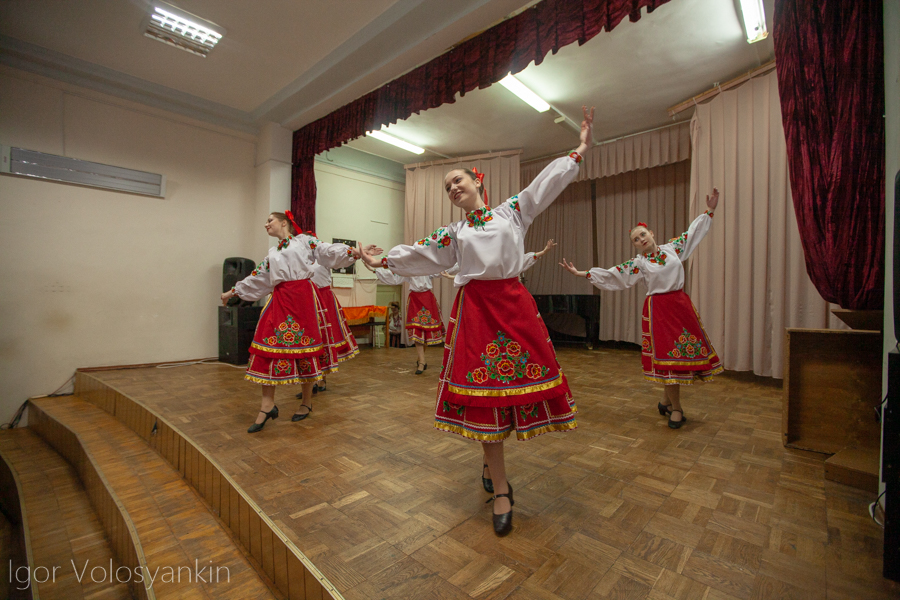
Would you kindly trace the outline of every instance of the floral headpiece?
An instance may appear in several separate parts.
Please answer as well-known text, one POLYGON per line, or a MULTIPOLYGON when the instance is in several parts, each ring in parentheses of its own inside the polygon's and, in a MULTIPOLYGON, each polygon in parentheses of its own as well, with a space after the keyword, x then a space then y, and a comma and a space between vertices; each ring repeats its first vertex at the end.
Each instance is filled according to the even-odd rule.
POLYGON ((478 181, 482 184, 483 196, 485 205, 489 207, 488 195, 483 183, 485 175, 484 173, 480 173, 477 168, 473 168, 472 171, 475 175, 478 181))
POLYGON ((293 214, 290 210, 286 210, 285 215, 293 226, 297 234, 303 233, 303 230, 299 226, 295 220, 293 214))
POLYGON ((637 225, 636 225, 629 230, 629 235, 635 229, 639 227, 643 227, 649 230, 649 228, 647 224, 643 222, 638 222, 637 225))

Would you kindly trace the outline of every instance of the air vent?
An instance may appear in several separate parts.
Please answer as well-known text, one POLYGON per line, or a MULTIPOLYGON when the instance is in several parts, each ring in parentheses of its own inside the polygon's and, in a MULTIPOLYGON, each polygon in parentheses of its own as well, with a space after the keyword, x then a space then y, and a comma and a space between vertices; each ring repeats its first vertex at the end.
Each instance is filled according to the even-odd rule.
POLYGON ((0 146, 0 173, 18 175, 113 190, 158 197, 165 197, 165 176, 157 174, 54 155, 14 147, 0 146))
POLYGON ((155 1, 151 6, 151 10, 143 35, 205 58, 226 33, 224 29, 215 24, 161 1, 155 1))

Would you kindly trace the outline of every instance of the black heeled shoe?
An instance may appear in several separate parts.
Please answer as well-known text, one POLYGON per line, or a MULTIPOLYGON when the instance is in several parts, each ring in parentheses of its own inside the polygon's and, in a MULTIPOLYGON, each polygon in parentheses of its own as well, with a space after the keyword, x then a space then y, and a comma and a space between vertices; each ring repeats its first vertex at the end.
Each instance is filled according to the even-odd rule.
POLYGON ((660 416, 664 416, 668 415, 671 411, 671 404, 667 405, 663 405, 663 404, 658 402, 658 409, 660 416))
POLYGON ((482 483, 485 491, 492 494, 494 493, 494 491, 492 479, 484 477, 484 470, 488 467, 484 463, 482 473, 482 483))
POLYGON ((304 406, 308 408, 308 413, 302 414, 294 413, 291 418, 291 422, 296 422, 301 421, 305 419, 309 416, 313 409, 309 406, 304 404, 300 404, 302 408, 304 406))
POLYGON ((512 506, 514 506, 513 491, 512 485, 508 483, 509 493, 495 494, 485 502, 488 503, 492 502, 498 498, 507 497, 510 502, 510 509, 507 513, 499 514, 492 514, 493 526, 496 535, 500 537, 508 535, 512 528, 512 506))
POLYGON ((276 404, 270 412, 259 411, 266 416, 263 422, 259 423, 255 423, 250 426, 247 431, 249 433, 255 433, 263 429, 265 424, 268 419, 277 419, 279 415, 278 409, 276 404))
POLYGON ((673 410, 669 417, 668 423, 668 427, 672 429, 680 429, 686 421, 686 418, 682 410, 673 410), (681 413, 682 417, 680 421, 673 421, 671 417, 674 412, 678 412, 681 413))
POLYGON ((420 363, 417 361, 416 363, 417 369, 415 372, 416 375, 419 375, 423 373, 427 368, 427 363, 422 363, 423 366, 422 366, 420 370, 419 365, 420 363))

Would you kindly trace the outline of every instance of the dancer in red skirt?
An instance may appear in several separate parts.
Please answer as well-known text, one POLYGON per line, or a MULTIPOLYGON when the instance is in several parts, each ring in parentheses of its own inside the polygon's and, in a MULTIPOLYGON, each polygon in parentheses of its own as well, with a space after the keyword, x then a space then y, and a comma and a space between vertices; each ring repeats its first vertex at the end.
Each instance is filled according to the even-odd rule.
POLYGON ((421 375, 427 367, 425 360, 425 345, 439 345, 443 344, 445 336, 444 324, 437 300, 432 291, 433 287, 432 279, 440 275, 435 275, 408 277, 397 275, 384 268, 373 268, 366 264, 369 270, 373 271, 380 282, 385 285, 401 285, 405 283, 409 283, 409 293, 407 303, 406 327, 408 339, 414 343, 417 351, 416 375, 421 375))
MULTIPOLYGON (((331 269, 317 262, 313 267, 313 275, 311 279, 314 285, 319 303, 323 310, 328 334, 327 340, 332 362, 335 366, 356 356, 359 352, 358 345, 348 326, 340 304, 331 289, 331 269)), ((323 380, 316 385, 319 391, 325 391, 325 379, 323 375, 323 380)))
POLYGON ((328 267, 335 268, 351 265, 360 252, 343 244, 328 244, 302 232, 288 213, 271 213, 265 225, 268 235, 279 239, 277 246, 270 249, 268 255, 249 276, 220 296, 224 305, 233 295, 252 302, 272 293, 260 317, 250 350, 251 357, 244 379, 263 385, 260 415, 247 431, 252 434, 262 429, 267 419, 279 417, 274 401, 274 385, 302 383, 305 402, 291 420, 302 420, 310 414, 313 382, 322 379, 324 373, 338 368, 328 346, 328 335, 324 327, 323 309, 310 279, 313 273, 312 268, 316 261, 328 267))
MULTIPOLYGON (((443 181, 451 203, 467 212, 464 219, 441 228, 412 245, 395 246, 380 264, 402 276, 430 275, 459 264, 460 270, 454 279, 458 291, 450 318, 435 411, 435 428, 454 433, 481 442, 489 477, 493 486, 493 524, 496 535, 507 535, 512 527, 513 492, 506 476, 503 441, 515 430, 517 439, 526 440, 548 432, 574 430, 576 407, 534 300, 518 279, 525 265, 524 237, 534 218, 549 205, 577 175, 582 154, 591 140, 593 112, 585 108, 578 150, 549 164, 525 190, 494 208, 488 207, 482 181, 483 175, 466 169, 451 170, 443 181)), ((361 258, 372 267, 379 264, 373 253, 362 249, 361 258)))
POLYGON ((685 233, 661 246, 657 245, 652 231, 643 223, 639 223, 630 233, 630 238, 639 255, 611 269, 593 268, 589 271, 580 271, 564 259, 559 264, 575 275, 588 278, 597 288, 614 291, 630 288, 643 280, 648 290, 643 310, 642 327, 642 366, 646 380, 665 384, 664 403, 657 403, 660 415, 669 416, 668 427, 678 430, 686 421, 680 400, 680 385, 687 385, 697 381, 709 381, 724 370, 707 336, 694 306, 684 291, 684 263, 709 230, 718 200, 718 190, 714 188, 712 195, 706 198, 708 210, 696 218, 685 233))

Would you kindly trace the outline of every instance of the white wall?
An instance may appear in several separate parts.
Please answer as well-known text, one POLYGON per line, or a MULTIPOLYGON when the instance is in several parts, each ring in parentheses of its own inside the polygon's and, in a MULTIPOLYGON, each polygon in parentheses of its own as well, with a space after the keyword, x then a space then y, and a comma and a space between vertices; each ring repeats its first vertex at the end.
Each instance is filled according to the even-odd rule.
MULTIPOLYGON (((315 167, 317 190, 316 221, 316 232, 320 240, 330 242, 333 238, 352 239, 367 244, 377 244, 386 251, 395 245, 403 243, 403 226, 405 195, 405 184, 317 161, 315 167)), ((343 306, 354 306, 377 304, 377 285, 375 279, 361 280, 357 279, 353 289, 333 288, 335 294, 343 306)), ((364 265, 360 264, 355 267, 366 274, 364 265)))
POLYGON ((264 257, 268 245, 262 223, 269 204, 260 206, 255 165, 255 138, 5 67, 0 70, 0 144, 163 174, 167 177, 167 197, 161 199, 9 176, 0 176, 0 255, 3 267, 0 294, 0 419, 5 422, 28 396, 51 393, 71 376, 76 367, 158 362, 216 356, 218 350, 217 309, 223 258, 230 256, 264 257))

